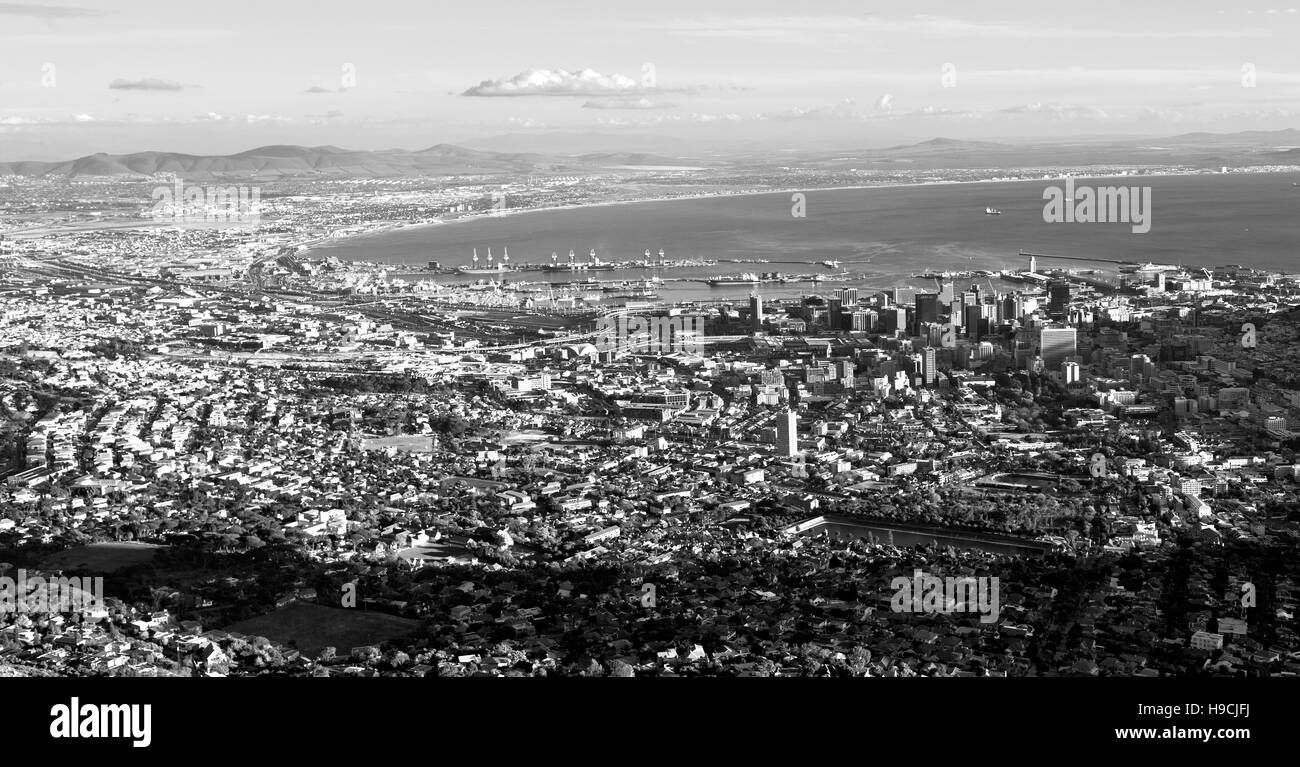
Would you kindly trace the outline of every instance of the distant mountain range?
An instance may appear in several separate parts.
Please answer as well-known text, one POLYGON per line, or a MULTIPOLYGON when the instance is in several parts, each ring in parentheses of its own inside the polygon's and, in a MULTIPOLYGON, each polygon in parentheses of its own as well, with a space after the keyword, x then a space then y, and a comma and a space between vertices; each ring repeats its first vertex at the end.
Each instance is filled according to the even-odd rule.
MULTIPOLYGON (((538 134, 531 145, 544 151, 507 151, 440 144, 421 150, 348 150, 333 146, 306 147, 289 145, 266 146, 230 155, 212 156, 162 152, 143 152, 121 155, 97 154, 63 162, 0 162, 0 174, 42 178, 108 177, 145 178, 157 173, 174 173, 188 180, 319 178, 378 178, 579 173, 634 166, 717 165, 739 167, 800 164, 827 169, 855 167, 935 169, 988 168, 1073 167, 1092 165, 1189 165, 1208 167, 1300 163, 1300 130, 1250 131, 1231 134, 1192 133, 1168 138, 1075 139, 1052 142, 1004 143, 935 138, 921 143, 866 150, 782 152, 779 157, 745 146, 726 153, 720 147, 682 142, 663 153, 627 150, 643 142, 632 140, 619 149, 619 137, 606 134, 538 134)), ((526 146, 529 135, 513 134, 475 142, 486 147, 526 146)))
POLYGON ((158 173, 173 173, 190 180, 245 178, 267 179, 305 177, 378 178, 580 172, 609 167, 632 165, 681 165, 678 159, 642 154, 605 153, 571 157, 549 157, 537 154, 482 151, 441 143, 418 152, 397 149, 373 151, 349 150, 331 146, 307 147, 287 145, 266 146, 231 155, 207 156, 165 152, 143 152, 121 155, 97 154, 61 162, 22 162, 0 163, 0 174, 42 178, 107 177, 148 177, 158 173))

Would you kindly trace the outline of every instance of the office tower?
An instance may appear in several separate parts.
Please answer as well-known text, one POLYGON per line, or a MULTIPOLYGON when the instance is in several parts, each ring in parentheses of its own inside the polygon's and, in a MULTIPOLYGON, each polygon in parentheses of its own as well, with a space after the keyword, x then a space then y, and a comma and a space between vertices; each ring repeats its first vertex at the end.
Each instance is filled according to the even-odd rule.
POLYGON ((930 322, 937 322, 939 314, 939 303, 937 294, 925 293, 918 293, 915 297, 915 303, 916 321, 919 327, 925 323, 930 322))
POLYGON ((979 295, 977 289, 963 292, 961 295, 962 304, 963 308, 968 306, 977 305, 980 303, 979 295))
POLYGON ((851 308, 857 305, 859 300, 859 293, 857 288, 843 288, 836 291, 836 297, 841 301, 843 306, 851 308))
POLYGON ((837 330, 841 327, 840 322, 842 311, 842 301, 838 298, 833 298, 827 300, 827 327, 832 330, 837 330))
POLYGON ((981 306, 977 304, 973 304, 964 306, 964 324, 968 337, 974 340, 978 340, 986 334, 986 325, 983 319, 981 306))
POLYGON ((839 360, 835 364, 837 375, 842 385, 846 388, 855 388, 856 365, 853 360, 839 360))
POLYGON ((1064 383, 1068 385, 1081 382, 1081 365, 1076 362, 1069 361, 1062 364, 1062 368, 1064 376, 1064 383))
POLYGON ((1136 385, 1145 382, 1154 371, 1154 366, 1149 356, 1144 354, 1135 354, 1130 356, 1129 375, 1129 381, 1136 385))
POLYGON ((1048 288, 1049 305, 1048 308, 1049 314, 1056 316, 1063 315, 1068 307, 1071 299, 1071 290, 1070 285, 1067 281, 1061 280, 1054 280, 1049 283, 1048 288))
POLYGON ((940 305, 949 306, 954 302, 954 287, 952 283, 942 282, 940 288, 938 298, 940 305))
POLYGON ((777 434, 777 453, 784 457, 792 457, 798 454, 797 439, 798 416, 794 411, 787 409, 778 415, 777 434))
POLYGON ((928 387, 933 385, 937 377, 936 361, 937 351, 934 347, 926 346, 920 351, 921 363, 921 374, 924 385, 928 387))
POLYGON ((751 332, 756 333, 762 332, 764 319, 763 314, 763 306, 761 296, 757 294, 753 294, 750 298, 751 328, 751 332))
POLYGON ((866 331, 873 330, 876 325, 876 314, 872 312, 857 311, 852 313, 852 331, 866 331))
POLYGON ((885 332, 893 332, 907 329, 907 310, 904 308, 890 308, 883 311, 880 317, 882 328, 885 332))
POLYGON ((1076 355, 1076 329, 1072 327, 1044 327, 1039 330, 1039 336, 1038 355, 1042 358, 1044 369, 1050 371, 1060 370, 1062 363, 1076 355))

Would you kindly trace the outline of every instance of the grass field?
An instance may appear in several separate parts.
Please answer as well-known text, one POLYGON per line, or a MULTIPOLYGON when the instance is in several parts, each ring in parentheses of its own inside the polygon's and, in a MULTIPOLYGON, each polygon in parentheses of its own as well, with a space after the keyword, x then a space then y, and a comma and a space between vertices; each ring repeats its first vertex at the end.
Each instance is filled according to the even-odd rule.
POLYGON ((425 435, 397 435, 399 436, 369 438, 363 439, 361 444, 362 450, 377 450, 391 447, 400 451, 415 452, 430 452, 432 448, 432 437, 425 435))
POLYGON ((102 542, 68 549, 50 556, 42 563, 45 568, 84 571, 92 573, 110 573, 125 567, 150 561, 161 546, 154 544, 135 542, 102 542))
POLYGON ((354 647, 378 644, 385 640, 406 634, 418 625, 418 621, 358 608, 334 608, 308 603, 293 603, 273 612, 226 626, 224 630, 242 633, 249 636, 262 636, 279 643, 295 642, 298 649, 307 655, 314 656, 325 646, 335 647, 339 655, 345 655, 354 647))

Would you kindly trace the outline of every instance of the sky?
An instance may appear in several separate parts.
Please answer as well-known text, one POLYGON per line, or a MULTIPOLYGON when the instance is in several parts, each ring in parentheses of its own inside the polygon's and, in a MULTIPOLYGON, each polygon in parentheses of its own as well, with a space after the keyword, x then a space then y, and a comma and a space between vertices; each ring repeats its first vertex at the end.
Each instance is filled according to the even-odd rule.
POLYGON ((163 0, 33 0, 0 3, 0 160, 60 160, 100 152, 167 151, 223 155, 269 144, 333 145, 356 149, 418 149, 441 143, 475 144, 508 134, 521 146, 540 136, 602 134, 601 148, 653 137, 720 147, 748 142, 770 147, 876 147, 931 138, 1056 140, 1075 137, 1164 135, 1300 128, 1300 0, 1154 3, 1108 0, 1089 2, 874 2, 830 0, 656 0, 652 2, 505 0, 460 3, 377 0, 220 0, 200 3, 163 0))

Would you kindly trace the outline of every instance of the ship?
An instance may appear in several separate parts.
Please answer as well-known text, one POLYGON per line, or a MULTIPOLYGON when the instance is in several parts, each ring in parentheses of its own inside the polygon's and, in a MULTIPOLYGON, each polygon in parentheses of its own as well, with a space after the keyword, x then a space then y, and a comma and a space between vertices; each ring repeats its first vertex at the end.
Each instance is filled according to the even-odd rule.
POLYGON ((837 260, 825 260, 820 263, 825 266, 829 268, 835 269, 840 267, 841 262, 837 260))
POLYGON ((1002 211, 991 207, 986 207, 985 214, 988 215, 1002 215, 1002 211))
POLYGON ((492 267, 493 256, 489 247, 487 257, 488 268, 480 268, 477 266, 479 259, 476 247, 472 255, 473 266, 465 266, 459 267, 457 271, 463 274, 480 275, 495 274, 499 274, 512 270, 508 265, 509 258, 508 249, 506 249, 501 262, 492 267))
POLYGON ((544 268, 545 271, 560 272, 611 270, 616 267, 609 263, 603 262, 597 257, 595 249, 590 250, 590 260, 586 262, 575 262, 575 253, 571 248, 567 263, 557 263, 557 255, 553 252, 551 256, 552 263, 544 268))
POLYGON ((761 281, 758 275, 753 273, 745 273, 738 275, 724 275, 710 279, 706 282, 711 286, 750 285, 758 285, 761 281))

